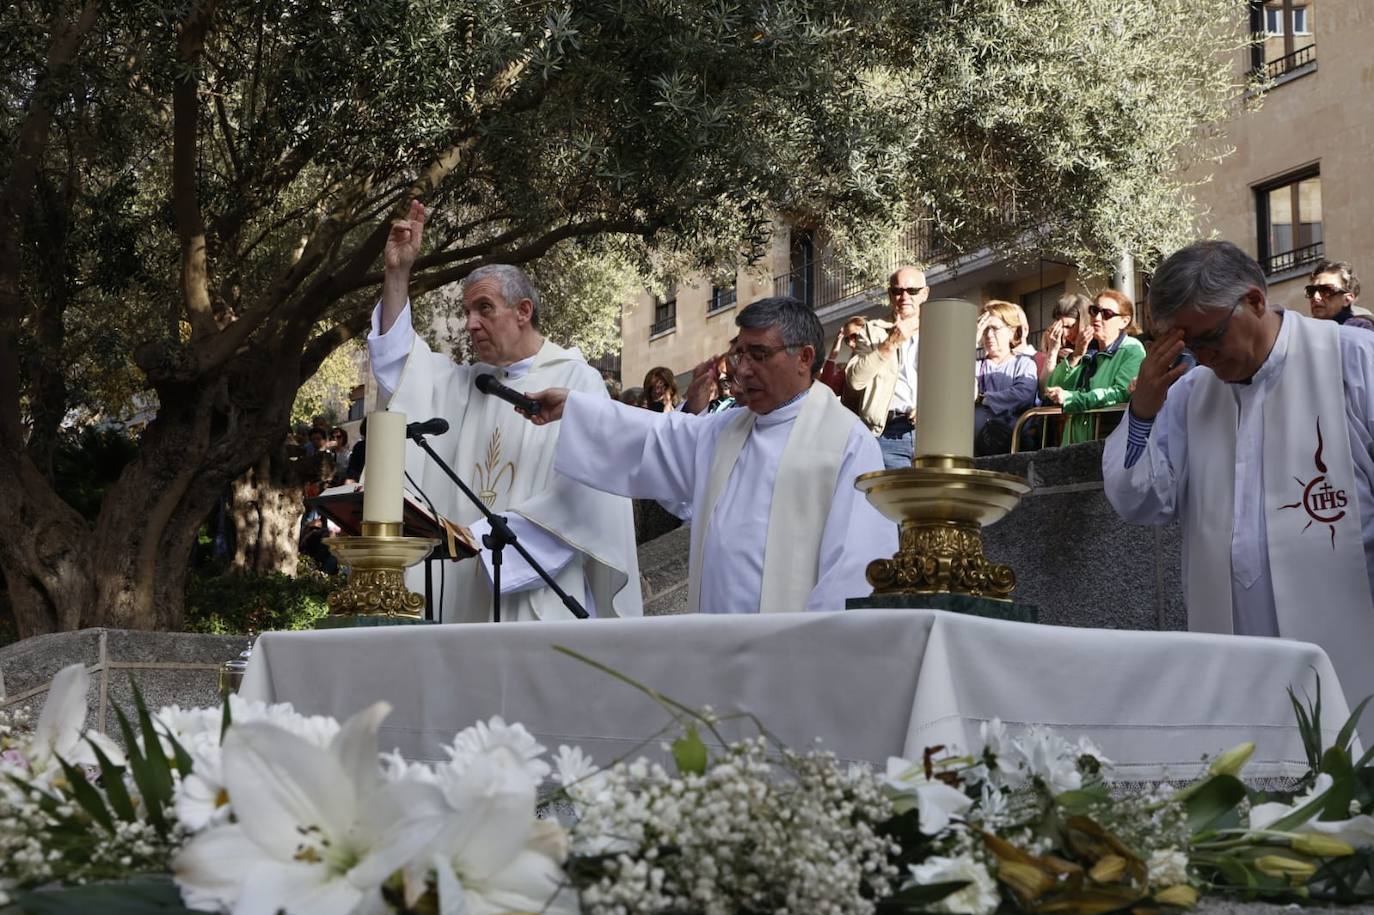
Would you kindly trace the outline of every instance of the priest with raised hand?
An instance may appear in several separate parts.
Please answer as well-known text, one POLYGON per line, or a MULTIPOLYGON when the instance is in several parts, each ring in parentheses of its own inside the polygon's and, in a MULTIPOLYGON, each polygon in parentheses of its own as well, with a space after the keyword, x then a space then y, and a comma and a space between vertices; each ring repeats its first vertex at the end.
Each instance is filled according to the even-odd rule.
POLYGON ((853 486, 856 476, 884 468, 875 438, 825 385, 813 380, 825 356, 823 327, 810 308, 781 296, 753 302, 735 317, 740 332, 727 358, 746 409, 704 415, 637 410, 580 392, 558 387, 529 394, 541 407, 530 419, 541 426, 562 419, 555 466, 567 478, 626 496, 691 503, 693 523, 689 562, 689 610, 693 612, 740 613, 844 609, 846 598, 871 594, 864 572, 869 561, 895 553, 897 526, 881 516, 853 486))
MULTIPOLYGON (((1141 365, 1127 418, 1107 440, 1102 461, 1106 496, 1124 520, 1145 523, 1181 522, 1185 592, 1190 630, 1286 638, 1317 643, 1329 654, 1351 706, 1374 692, 1374 600, 1374 335, 1271 306, 1263 271, 1255 261, 1230 242, 1206 240, 1172 254, 1153 275, 1147 303, 1158 338, 1141 365), (1194 354, 1199 366, 1189 371, 1185 348, 1194 354)), ((1367 741, 1374 727, 1361 728, 1367 741)))
MULTIPOLYGON (((405 219, 394 221, 386 244, 383 289, 368 342, 374 376, 388 406, 414 420, 445 417, 451 429, 429 443, 492 511, 504 514, 518 540, 573 598, 595 616, 642 616, 642 601, 630 501, 583 485, 553 472, 557 427, 539 429, 520 419, 505 402, 477 390, 476 377, 487 373, 507 385, 572 388, 589 398, 610 402, 603 381, 575 349, 566 349, 542 337, 538 291, 519 267, 489 264, 473 271, 464 282, 462 298, 465 323, 477 360, 462 366, 431 350, 412 328, 409 295, 409 272, 421 248, 426 211, 417 200, 405 219)), ((477 559, 443 565, 441 620, 445 622, 484 622, 492 617, 492 553, 484 549, 477 559)), ((571 612, 517 551, 503 550, 501 620, 570 619, 571 612)), ((406 472, 433 501, 439 513, 470 528, 478 543, 490 528, 482 515, 420 448, 406 447, 406 472)))

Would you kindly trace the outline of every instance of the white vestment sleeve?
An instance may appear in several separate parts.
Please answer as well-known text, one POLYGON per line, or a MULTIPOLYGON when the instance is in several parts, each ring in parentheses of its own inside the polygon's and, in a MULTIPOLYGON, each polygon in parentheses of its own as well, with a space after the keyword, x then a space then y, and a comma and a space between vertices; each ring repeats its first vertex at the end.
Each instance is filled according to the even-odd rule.
POLYGON ((1105 495, 1119 516, 1130 523, 1159 524, 1174 521, 1181 509, 1181 492, 1187 460, 1186 420, 1188 396, 1192 386, 1189 376, 1185 375, 1170 390, 1163 408, 1154 420, 1143 455, 1129 468, 1125 466, 1129 431, 1129 417, 1121 422, 1108 438, 1104 447, 1102 462, 1105 495))
POLYGON ((565 405, 557 447, 555 468, 563 475, 600 490, 634 498, 653 499, 675 503, 691 503, 694 494, 696 450, 701 437, 720 421, 720 414, 704 417, 676 412, 659 413, 574 391, 570 393, 565 405))
MULTIPOLYGON (((562 540, 518 514, 507 514, 507 524, 519 542, 552 577, 556 575, 578 554, 562 540)), ((503 550, 502 577, 502 593, 513 593, 543 586, 542 578, 517 550, 509 547, 503 550)), ((483 536, 490 532, 490 523, 483 517, 468 527, 480 545, 483 536)), ((492 552, 483 548, 479 555, 489 581, 493 579, 492 552)))
POLYGON ((405 306, 387 333, 380 333, 381 303, 377 304, 372 314, 372 329, 367 340, 371 370, 384 399, 390 397, 398 386, 403 368, 411 350, 415 336, 411 316, 411 308, 408 300, 405 306))
POLYGON ((884 469, 882 455, 876 439, 866 427, 855 423, 838 475, 820 546, 817 582, 806 603, 805 610, 844 610, 847 598, 867 596, 872 593, 872 585, 867 582, 865 571, 868 563, 877 558, 891 558, 898 550, 898 527, 877 511, 863 494, 854 488, 854 481, 860 474, 884 469))

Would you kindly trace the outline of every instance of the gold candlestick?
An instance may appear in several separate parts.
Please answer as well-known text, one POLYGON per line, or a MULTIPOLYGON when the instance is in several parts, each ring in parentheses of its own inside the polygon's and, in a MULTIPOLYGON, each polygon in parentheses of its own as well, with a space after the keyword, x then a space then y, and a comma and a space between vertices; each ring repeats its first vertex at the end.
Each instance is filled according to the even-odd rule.
POLYGON ((416 620, 423 615, 425 596, 407 590, 404 580, 404 570, 424 559, 438 543, 438 539, 402 536, 401 522, 365 522, 361 524, 362 536, 337 536, 328 538, 325 542, 343 564, 349 568, 347 586, 328 595, 331 614, 340 615, 403 617, 416 620))
POLYGON ((892 558, 873 560, 865 573, 876 594, 963 594, 1008 601, 1017 581, 1011 567, 990 562, 983 553, 980 528, 1003 518, 1031 488, 1027 481, 1017 476, 976 469, 970 457, 944 455, 916 456, 912 467, 872 472, 859 476, 854 484, 885 517, 899 524, 899 551, 892 558))

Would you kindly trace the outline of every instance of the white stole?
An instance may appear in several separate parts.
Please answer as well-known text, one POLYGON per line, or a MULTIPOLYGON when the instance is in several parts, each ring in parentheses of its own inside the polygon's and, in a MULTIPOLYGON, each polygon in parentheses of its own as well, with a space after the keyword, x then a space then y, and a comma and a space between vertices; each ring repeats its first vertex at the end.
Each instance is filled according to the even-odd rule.
POLYGON ((1293 324, 1282 369, 1263 405, 1262 493, 1237 492, 1235 467, 1238 408, 1230 387, 1208 372, 1196 383, 1188 402, 1188 487, 1184 520, 1189 560, 1186 588, 1190 630, 1232 633, 1231 548, 1236 500, 1263 497, 1267 550, 1280 636, 1321 645, 1331 658, 1352 707, 1374 687, 1368 653, 1374 646, 1374 603, 1371 599, 1346 408, 1338 324, 1314 320, 1288 312, 1283 319, 1293 324))
MULTIPOLYGON (((826 386, 814 381, 789 432, 774 482, 764 554, 759 612, 801 611, 819 579, 820 544, 833 497, 838 471, 843 461, 854 418, 826 386)), ((700 514, 693 518, 688 604, 689 612, 699 612, 705 535, 716 506, 758 417, 751 411, 742 409, 726 423, 716 441, 700 514)))

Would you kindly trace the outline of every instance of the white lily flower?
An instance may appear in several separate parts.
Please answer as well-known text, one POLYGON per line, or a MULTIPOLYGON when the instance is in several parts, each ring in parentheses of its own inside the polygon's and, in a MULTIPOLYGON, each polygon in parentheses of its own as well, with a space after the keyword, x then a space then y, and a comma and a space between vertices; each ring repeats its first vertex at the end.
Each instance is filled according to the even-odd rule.
POLYGON ((444 827, 444 803, 435 786, 411 782, 382 784, 376 745, 377 728, 390 707, 380 702, 349 719, 327 749, 264 720, 232 725, 226 736, 220 761, 237 822, 211 827, 192 839, 174 859, 174 873, 187 905, 202 909, 233 909, 238 915, 269 914, 285 909, 294 915, 375 912, 383 906, 380 888, 390 876, 422 855, 444 827))
MULTIPOLYGON (((432 858, 437 882, 441 915, 494 915, 505 912, 578 913, 575 894, 560 892, 568 883, 561 866, 567 852, 566 835, 558 824, 534 818, 536 784, 519 773, 512 777, 513 762, 502 754, 484 753, 474 757, 460 770, 456 767, 440 767, 444 795, 452 809, 451 827, 437 843, 443 851, 432 858)), ((412 897, 420 885, 413 870, 407 874, 412 897)))
POLYGON ((881 780, 892 798, 894 810, 900 815, 914 808, 918 810, 920 832, 932 837, 947 828, 953 818, 962 816, 972 805, 972 800, 962 792, 940 781, 926 778, 923 765, 897 757, 889 757, 886 772, 881 780))
POLYGON ((908 865, 913 880, 907 885, 926 885, 958 881, 968 881, 970 885, 925 907, 931 912, 960 913, 964 915, 990 915, 999 907, 1000 899, 996 882, 982 863, 968 856, 954 857, 936 857, 928 858, 918 864, 908 865))
POLYGON ((124 762, 123 752, 103 734, 85 730, 89 676, 83 664, 72 664, 60 670, 51 683, 45 703, 27 747, 23 751, 33 775, 40 779, 57 771, 56 757, 74 765, 95 766, 98 762, 90 743, 95 743, 108 758, 117 765, 124 762))
MULTIPOLYGON (((1298 833, 1317 833, 1343 841, 1355 848, 1366 848, 1374 846, 1374 817, 1362 814, 1343 820, 1325 821, 1318 819, 1319 811, 1304 823, 1289 830, 1298 833)), ((1276 822, 1327 791, 1333 783, 1333 777, 1326 773, 1320 773, 1310 791, 1296 799, 1292 805, 1275 802, 1257 805, 1250 811, 1249 824, 1252 829, 1268 829, 1276 822)))

